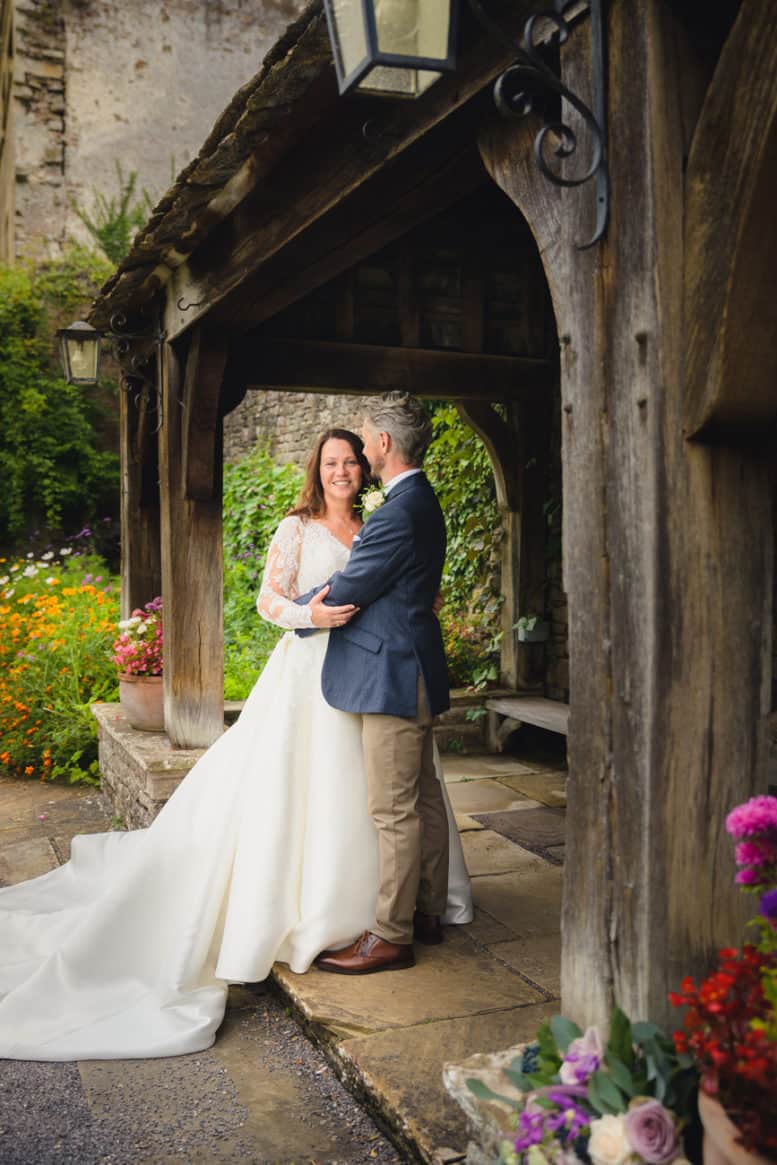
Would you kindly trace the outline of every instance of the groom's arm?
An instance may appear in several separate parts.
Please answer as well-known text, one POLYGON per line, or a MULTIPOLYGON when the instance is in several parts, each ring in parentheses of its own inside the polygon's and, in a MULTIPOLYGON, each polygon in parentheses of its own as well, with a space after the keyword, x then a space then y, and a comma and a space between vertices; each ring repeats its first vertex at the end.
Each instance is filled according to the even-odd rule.
POLYGON ((343 605, 351 603, 361 608, 368 606, 391 586, 406 564, 412 544, 412 527, 403 510, 395 511, 390 517, 382 511, 376 512, 365 526, 360 539, 354 546, 350 559, 345 569, 332 575, 328 581, 294 600, 299 604, 307 604, 327 584, 330 590, 323 602, 328 605, 343 605))

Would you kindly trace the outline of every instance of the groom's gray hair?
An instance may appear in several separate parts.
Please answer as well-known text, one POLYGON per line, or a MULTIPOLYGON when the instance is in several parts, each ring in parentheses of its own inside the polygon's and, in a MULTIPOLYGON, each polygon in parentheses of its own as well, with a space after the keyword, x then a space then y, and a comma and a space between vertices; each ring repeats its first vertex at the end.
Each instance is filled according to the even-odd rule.
POLYGON ((414 466, 420 466, 433 435, 431 419, 423 405, 417 398, 404 391, 395 390, 387 392, 369 402, 365 415, 367 421, 376 431, 388 433, 395 447, 405 463, 414 466))

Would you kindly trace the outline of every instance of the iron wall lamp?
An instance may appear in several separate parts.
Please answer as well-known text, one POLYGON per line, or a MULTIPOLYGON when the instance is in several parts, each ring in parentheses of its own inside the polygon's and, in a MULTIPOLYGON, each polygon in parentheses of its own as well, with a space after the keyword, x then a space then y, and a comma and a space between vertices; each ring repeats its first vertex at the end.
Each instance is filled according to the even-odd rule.
POLYGON ((455 49, 457 25, 457 3, 453 0, 324 0, 325 9, 340 93, 352 90, 364 94, 416 97, 423 93, 443 72, 455 69, 455 49))
MULTIPOLYGON (((546 122, 535 138, 535 157, 543 175, 557 186, 576 187, 594 179, 596 187, 596 225, 591 239, 579 248, 584 250, 603 238, 608 221, 609 191, 607 167, 606 60, 601 0, 551 0, 551 6, 530 16, 525 25, 520 45, 507 35, 478 0, 468 0, 471 11, 488 33, 504 42, 516 60, 494 83, 494 100, 501 115, 519 118, 534 111, 546 122), (588 13, 592 40, 593 111, 577 94, 568 89, 548 64, 540 47, 542 38, 564 43, 570 35, 572 18, 588 13), (590 134, 591 160, 582 174, 557 173, 547 155, 551 152, 559 161, 574 157, 578 144, 576 132, 555 111, 562 100, 575 108, 590 134)), ((340 93, 418 97, 446 71, 456 69, 455 45, 459 14, 459 0, 324 0, 340 93)))
POLYGON ((126 316, 117 313, 111 319, 111 331, 102 333, 84 321, 78 321, 58 331, 63 372, 68 383, 86 386, 97 384, 99 379, 101 348, 102 340, 111 341, 115 347, 122 372, 121 387, 124 391, 134 392, 147 403, 155 398, 158 414, 157 427, 162 424, 160 359, 165 333, 158 329, 142 332, 128 332, 126 316), (150 359, 149 348, 153 348, 155 360, 155 377, 149 376, 145 369, 150 359))

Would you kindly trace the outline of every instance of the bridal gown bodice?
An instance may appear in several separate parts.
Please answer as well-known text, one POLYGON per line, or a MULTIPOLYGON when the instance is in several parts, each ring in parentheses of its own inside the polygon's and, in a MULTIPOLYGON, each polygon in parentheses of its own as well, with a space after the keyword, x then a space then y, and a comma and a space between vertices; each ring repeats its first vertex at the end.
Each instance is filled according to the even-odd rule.
MULTIPOLYGON (((261 615, 288 630, 274 650, 234 726, 201 757, 148 829, 75 837, 69 863, 37 879, 0 890, 0 1057, 45 1060, 166 1056, 201 1050, 211 1044, 223 1016, 228 982, 254 982, 265 978, 276 960, 304 973, 320 950, 345 944, 372 924, 377 890, 377 841, 367 807, 359 717, 331 709, 320 694, 320 674, 329 633, 295 637, 293 628, 311 625, 309 611, 292 600, 345 566, 350 552, 322 524, 289 517, 282 522, 270 548, 258 604, 261 615)), ((470 890, 459 839, 448 803, 452 841, 448 922, 467 922, 472 916, 470 890)))

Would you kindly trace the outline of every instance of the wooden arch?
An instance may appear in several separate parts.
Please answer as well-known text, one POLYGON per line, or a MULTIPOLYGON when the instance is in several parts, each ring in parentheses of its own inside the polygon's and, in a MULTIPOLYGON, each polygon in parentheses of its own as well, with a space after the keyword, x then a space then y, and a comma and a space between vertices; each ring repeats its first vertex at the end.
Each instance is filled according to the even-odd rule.
POLYGON ((768 434, 777 415, 777 346, 774 341, 776 319, 774 283, 777 266, 777 232, 773 218, 777 185, 777 40, 774 34, 774 5, 767 0, 744 2, 721 55, 695 131, 688 165, 686 207, 687 241, 685 318, 688 338, 685 427, 688 437, 729 441, 768 434))

